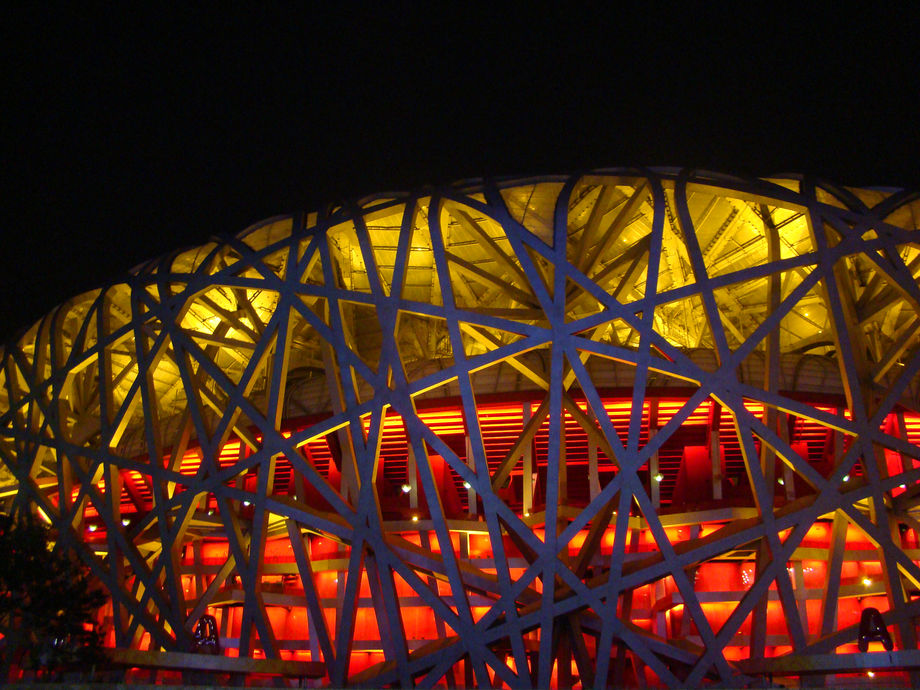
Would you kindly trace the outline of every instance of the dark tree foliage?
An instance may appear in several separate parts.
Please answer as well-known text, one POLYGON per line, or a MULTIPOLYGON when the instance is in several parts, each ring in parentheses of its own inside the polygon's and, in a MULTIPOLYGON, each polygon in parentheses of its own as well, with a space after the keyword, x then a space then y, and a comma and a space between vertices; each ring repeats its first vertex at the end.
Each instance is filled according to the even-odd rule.
POLYGON ((0 514, 0 631, 4 638, 2 645, 2 670, 7 673, 12 666, 46 672, 61 671, 78 667, 87 668, 101 659, 101 636, 96 627, 94 615, 106 600, 105 594, 93 585, 88 569, 75 558, 49 546, 49 533, 46 527, 28 516, 16 519, 0 514))

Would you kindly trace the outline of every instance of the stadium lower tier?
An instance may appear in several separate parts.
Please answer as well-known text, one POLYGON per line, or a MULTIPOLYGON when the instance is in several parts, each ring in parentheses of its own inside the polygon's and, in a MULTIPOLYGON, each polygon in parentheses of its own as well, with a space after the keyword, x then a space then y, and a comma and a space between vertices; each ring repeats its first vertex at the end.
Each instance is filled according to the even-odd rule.
MULTIPOLYGON (((693 407, 690 395, 646 396, 640 420, 633 419, 630 398, 610 394, 603 400, 610 426, 596 420, 583 400, 568 400, 556 454, 551 453, 550 420, 541 399, 485 400, 470 425, 458 400, 430 401, 417 408, 417 419, 432 432, 424 443, 412 443, 403 418, 391 411, 378 421, 367 415, 361 422, 364 439, 377 438, 375 467, 362 469, 352 434, 324 427, 324 417, 296 420, 282 433, 297 451, 276 454, 271 472, 246 467, 262 439, 233 436, 209 459, 195 441, 166 451, 159 468, 140 458, 135 469, 104 472, 93 485, 75 483, 66 502, 84 542, 109 568, 124 580, 101 616, 108 646, 182 649, 200 615, 215 616, 224 654, 326 662, 328 682, 400 683, 400 674, 428 684, 503 685, 525 676, 535 682, 540 654, 551 654, 553 687, 593 686, 600 671, 614 684, 639 685, 681 682, 709 655, 741 672, 744 660, 804 653, 857 652, 856 634, 864 609, 893 615, 890 569, 919 562, 917 529, 909 514, 892 536, 897 555, 870 528, 866 472, 882 472, 889 502, 908 498, 920 461, 889 449, 875 468, 858 459, 841 469, 855 436, 828 423, 850 417, 834 400, 814 401, 815 419, 781 412, 770 419, 761 404, 745 404, 750 418, 774 425, 788 457, 739 433, 736 417, 710 398, 693 407), (852 512, 816 507, 831 486, 850 496, 852 512), (490 475, 483 484, 469 449, 481 442, 490 475), (631 424, 638 424, 639 444, 614 448, 609 440, 629 437, 631 424), (772 487, 772 506, 764 503, 762 481, 772 487), (604 626, 605 615, 621 621, 614 630, 604 626), (167 483, 160 467, 177 471, 167 483), (120 492, 116 503, 105 478, 120 492)), ((879 432, 920 444, 920 415, 903 411, 886 417, 879 432)), ((908 587, 901 600, 912 606, 919 591, 908 587)), ((60 511, 59 495, 49 486, 48 500, 60 511)))

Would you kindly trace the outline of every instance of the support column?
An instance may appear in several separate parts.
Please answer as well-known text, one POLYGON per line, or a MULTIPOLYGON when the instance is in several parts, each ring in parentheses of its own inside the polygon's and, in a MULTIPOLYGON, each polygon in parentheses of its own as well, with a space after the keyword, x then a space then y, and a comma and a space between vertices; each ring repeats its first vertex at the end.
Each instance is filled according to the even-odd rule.
POLYGON ((413 448, 411 444, 409 444, 407 459, 407 483, 410 488, 409 495, 409 502, 411 511, 416 511, 419 505, 418 498, 419 489, 418 484, 418 477, 417 462, 413 448))
MULTIPOLYGON (((478 513, 477 496, 474 486, 471 484, 467 492, 469 508, 469 512, 471 516, 476 516, 478 513)), ((468 466, 475 471, 475 463, 470 438, 466 434, 465 439, 466 461, 468 466)))
POLYGON ((708 443, 710 454, 712 473, 712 494, 714 501, 722 500, 723 496, 723 484, 721 453, 720 437, 721 405, 716 401, 712 399, 710 411, 708 430, 708 443))
MULTIPOLYGON (((660 483, 654 479, 660 473, 658 454, 656 450, 649 458, 650 496, 653 504, 656 509, 660 509, 660 483)), ((658 430, 658 402, 657 398, 649 398, 649 434, 648 441, 650 444, 658 430)))
MULTIPOLYGON (((533 510, 533 490, 534 486, 533 475, 533 444, 530 440, 523 449, 522 492, 523 515, 528 516, 533 510)), ((529 403, 524 403, 522 413, 522 430, 526 427, 532 416, 532 405, 529 403)))
POLYGON ((589 482, 589 488, 590 500, 594 500, 600 492, 600 488, 598 462, 598 446, 589 437, 588 444, 589 482))

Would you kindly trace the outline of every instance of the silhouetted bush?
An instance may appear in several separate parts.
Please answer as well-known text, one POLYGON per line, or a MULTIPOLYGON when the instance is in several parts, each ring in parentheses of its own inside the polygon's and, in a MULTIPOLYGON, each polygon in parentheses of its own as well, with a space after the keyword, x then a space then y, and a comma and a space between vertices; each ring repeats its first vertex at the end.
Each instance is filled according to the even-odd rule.
POLYGON ((95 613, 106 602, 106 594, 94 586, 88 569, 72 555, 51 547, 49 530, 30 516, 14 518, 0 514, 0 631, 3 635, 2 650, 2 678, 7 678, 11 668, 32 669, 44 674, 61 672, 78 668, 87 669, 102 658, 101 636, 95 624, 95 613))

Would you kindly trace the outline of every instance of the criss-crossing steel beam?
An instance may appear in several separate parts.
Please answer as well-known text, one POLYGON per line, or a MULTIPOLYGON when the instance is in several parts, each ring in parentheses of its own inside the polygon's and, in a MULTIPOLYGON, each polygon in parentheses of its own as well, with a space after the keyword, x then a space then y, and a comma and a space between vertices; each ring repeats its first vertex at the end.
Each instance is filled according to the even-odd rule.
POLYGON ((324 662, 329 685, 548 687, 751 682, 745 671, 799 668, 855 641, 862 595, 881 608, 903 662, 916 647, 920 474, 920 283, 916 193, 848 189, 805 178, 745 179, 698 171, 621 169, 578 176, 477 182, 355 201, 316 213, 270 219, 233 237, 146 263, 124 282, 72 299, 3 349, 0 369, 0 500, 15 511, 34 511, 54 526, 58 548, 73 550, 112 595, 99 617, 117 647, 186 651, 200 615, 216 615, 223 643, 243 656, 296 656, 324 662), (795 663, 773 662, 766 649, 783 646, 795 663))

